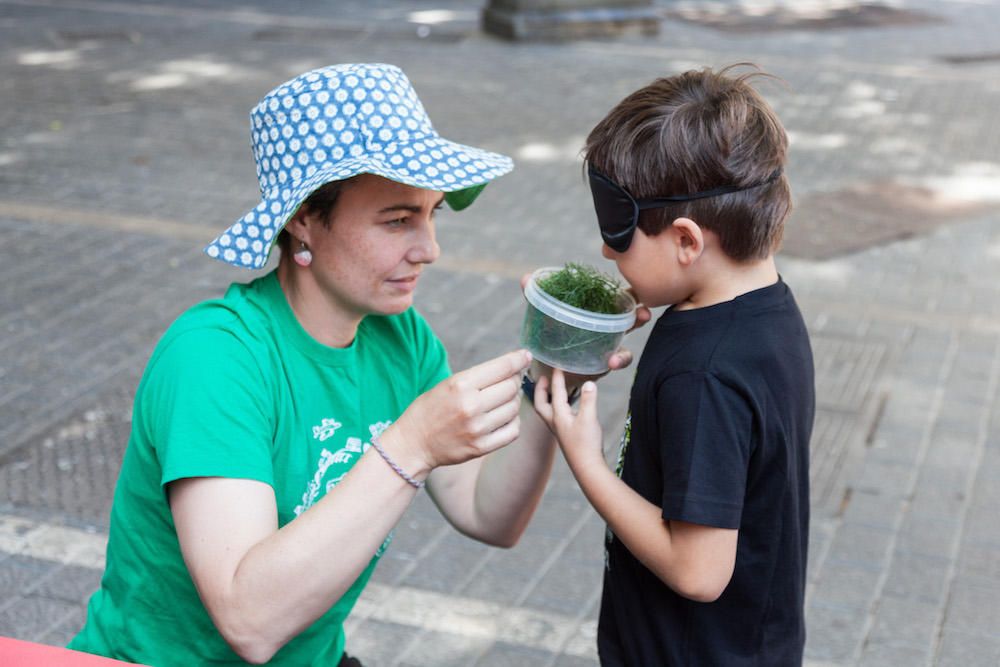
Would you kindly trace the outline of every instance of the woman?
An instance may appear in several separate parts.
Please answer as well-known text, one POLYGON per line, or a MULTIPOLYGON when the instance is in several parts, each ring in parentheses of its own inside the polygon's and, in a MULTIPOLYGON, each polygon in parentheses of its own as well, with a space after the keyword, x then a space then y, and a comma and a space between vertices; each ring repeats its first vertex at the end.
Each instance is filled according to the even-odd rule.
MULTIPOLYGON (((531 361, 521 349, 451 376, 442 344, 411 305, 422 269, 438 257, 433 214, 445 201, 457 210, 469 205, 488 182, 513 168, 509 158, 439 138, 405 75, 393 65, 337 65, 305 73, 271 91, 251 112, 253 145, 263 197, 261 203, 206 248, 209 255, 239 266, 261 268, 274 244, 282 248, 276 270, 247 284, 233 284, 223 299, 197 304, 170 327, 152 355, 136 395, 132 432, 113 502, 106 573, 89 606, 87 623, 70 648, 156 665, 236 664, 345 665, 343 623, 391 538, 391 530, 424 483, 441 513, 461 532, 489 544, 511 546, 519 539, 544 489, 555 447, 550 434, 521 395, 519 378, 531 361)), ((611 362, 617 367, 628 365, 625 352, 611 362)))

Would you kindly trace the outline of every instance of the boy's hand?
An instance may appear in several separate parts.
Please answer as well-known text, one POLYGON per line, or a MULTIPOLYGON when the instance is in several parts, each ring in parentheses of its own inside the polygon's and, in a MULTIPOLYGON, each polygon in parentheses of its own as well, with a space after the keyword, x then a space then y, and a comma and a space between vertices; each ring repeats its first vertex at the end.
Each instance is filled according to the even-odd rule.
POLYGON ((543 375, 536 384, 534 399, 534 409, 556 436, 565 457, 573 469, 591 462, 605 464, 602 446, 602 430, 597 417, 597 385, 592 381, 585 382, 582 387, 578 412, 575 415, 569 403, 564 372, 554 368, 551 379, 543 375))

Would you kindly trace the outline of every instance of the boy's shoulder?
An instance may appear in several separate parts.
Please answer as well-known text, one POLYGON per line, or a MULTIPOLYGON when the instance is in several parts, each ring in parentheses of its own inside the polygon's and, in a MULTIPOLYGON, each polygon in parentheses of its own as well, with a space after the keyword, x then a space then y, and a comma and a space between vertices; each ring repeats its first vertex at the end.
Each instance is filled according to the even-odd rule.
POLYGON ((658 319, 643 350, 640 366, 660 380, 683 374, 698 373, 724 378, 756 373, 768 375, 774 366, 782 366, 789 357, 811 368, 812 358, 807 330, 791 290, 780 280, 775 284, 743 294, 733 300, 702 308, 676 311, 668 308, 658 319))

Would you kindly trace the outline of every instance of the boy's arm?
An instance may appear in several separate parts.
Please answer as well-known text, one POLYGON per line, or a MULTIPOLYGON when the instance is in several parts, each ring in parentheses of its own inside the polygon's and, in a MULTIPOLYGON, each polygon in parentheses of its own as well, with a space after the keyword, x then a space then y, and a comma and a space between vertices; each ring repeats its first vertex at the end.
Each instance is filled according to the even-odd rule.
POLYGON ((589 501, 631 553, 679 595, 698 601, 709 602, 718 598, 728 584, 734 570, 738 531, 663 519, 659 507, 645 499, 616 476, 607 466, 602 450, 602 434, 596 411, 596 384, 584 384, 578 413, 574 415, 568 403, 563 374, 556 370, 551 381, 551 402, 547 401, 549 384, 544 378, 539 381, 535 396, 535 410, 556 434, 569 466, 589 501))
MULTIPOLYGON (((434 470, 428 478, 428 492, 445 517, 457 530, 470 537, 496 546, 511 547, 517 543, 527 526, 543 494, 550 473, 555 451, 553 432, 532 407, 529 401, 523 400, 519 410, 520 434, 517 441, 486 456, 473 459, 460 465, 440 467, 434 470)), ((613 372, 627 367, 632 363, 632 353, 626 349, 619 349, 608 362, 613 372)), ((534 362, 534 376, 542 376, 549 371, 538 362, 534 362)), ((638 316, 640 325, 649 319, 648 310, 638 316)))
MULTIPOLYGON (((700 602, 711 602, 718 598, 728 584, 734 570, 738 531, 663 519, 659 507, 645 499, 616 476, 607 466, 602 455, 596 456, 584 450, 590 445, 567 434, 563 450, 572 471, 585 495, 613 532, 639 561, 679 595, 700 602)), ((588 391, 583 398, 593 404, 596 391, 588 391)), ((585 416, 583 402, 576 419, 585 416)))

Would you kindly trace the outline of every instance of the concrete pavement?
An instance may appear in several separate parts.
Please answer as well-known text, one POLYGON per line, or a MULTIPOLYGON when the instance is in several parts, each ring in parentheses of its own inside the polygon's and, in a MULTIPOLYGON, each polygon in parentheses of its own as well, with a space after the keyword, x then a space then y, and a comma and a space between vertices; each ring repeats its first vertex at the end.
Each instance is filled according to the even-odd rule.
MULTIPOLYGON (((206 259, 198 249, 257 200, 246 112, 264 92, 295 73, 333 62, 377 59, 403 65, 442 134, 513 155, 519 168, 489 187, 477 207, 439 220, 443 256, 421 286, 417 303, 448 346, 456 370, 514 347, 523 305, 516 276, 539 265, 600 260, 578 155, 586 131, 622 96, 660 74, 751 59, 787 83, 762 85, 793 138, 790 176, 797 202, 779 265, 808 318, 817 360, 819 409, 813 444, 813 521, 808 582, 808 666, 1000 665, 1000 427, 997 385, 1000 372, 1000 142, 992 116, 1000 104, 999 5, 986 1, 899 2, 883 6, 830 2, 664 2, 660 37, 513 46, 476 31, 477 4, 465 2, 286 3, 280 12, 269 3, 0 0, 0 384, 0 635, 62 645, 78 628, 100 573, 110 497, 129 427, 131 398, 142 367, 160 333, 181 310, 248 275, 206 259)), ((561 463, 523 543, 508 552, 489 549, 456 535, 422 496, 407 514, 348 628, 350 650, 375 666, 593 665, 603 528, 561 463)), ((601 381, 602 413, 610 456, 620 434, 628 372, 601 381)))

